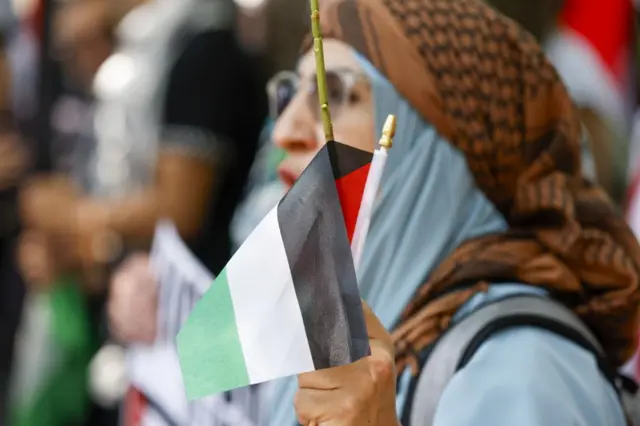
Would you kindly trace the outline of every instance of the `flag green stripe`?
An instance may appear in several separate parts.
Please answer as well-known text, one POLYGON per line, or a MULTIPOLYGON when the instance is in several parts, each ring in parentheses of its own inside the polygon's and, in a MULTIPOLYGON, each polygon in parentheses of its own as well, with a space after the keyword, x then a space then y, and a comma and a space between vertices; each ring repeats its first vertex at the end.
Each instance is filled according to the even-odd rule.
POLYGON ((225 268, 214 282, 209 290, 197 305, 177 338, 177 344, 186 388, 189 399, 199 398, 215 393, 221 389, 231 389, 249 385, 250 383, 236 323, 236 318, 225 268), (204 339, 200 336, 211 336, 204 339), (185 346, 180 342, 188 342, 185 346), (209 355, 204 358, 202 354, 209 355))

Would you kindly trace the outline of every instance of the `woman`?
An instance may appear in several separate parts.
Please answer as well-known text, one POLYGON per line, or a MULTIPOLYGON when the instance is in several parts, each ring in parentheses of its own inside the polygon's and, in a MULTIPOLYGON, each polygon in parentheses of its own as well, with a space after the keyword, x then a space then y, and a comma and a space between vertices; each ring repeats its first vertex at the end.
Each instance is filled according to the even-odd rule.
MULTIPOLYGON (((362 296, 380 321, 366 310, 373 355, 367 360, 343 367, 278 381, 269 391, 273 409, 267 425, 340 425, 394 425, 405 414, 412 378, 420 374, 418 359, 452 323, 489 302, 518 293, 560 296, 593 329, 614 364, 620 365, 634 350, 640 250, 633 236, 599 188, 581 179, 579 120, 564 87, 532 38, 477 0, 338 0, 323 3, 322 24, 326 40, 325 53, 336 140, 372 150, 375 133, 388 113, 396 113, 400 125, 390 155, 359 276, 362 296), (392 372, 399 374, 397 390, 392 372)), ((568 340, 542 330, 522 326, 491 337, 445 388, 433 423, 438 426, 572 424, 594 426, 621 426, 626 422, 614 389, 600 373, 592 354, 568 340)), ((280 75, 272 85, 279 117, 274 130, 274 141, 288 152, 280 168, 281 179, 290 186, 323 143, 314 86, 314 55, 309 50, 300 62, 297 75, 280 75)))
MULTIPOLYGON (((361 293, 385 327, 393 331, 399 380, 396 415, 402 415, 410 374, 420 372, 416 357, 438 337, 451 321, 487 302, 513 293, 550 293, 575 296, 571 305, 594 330, 614 363, 622 363, 634 348, 639 252, 636 241, 598 188, 581 180, 580 153, 580 122, 563 85, 531 37, 478 1, 388 0, 384 1, 338 1, 323 5, 322 25, 327 41, 327 67, 348 68, 351 75, 366 75, 371 83, 371 93, 356 82, 335 114, 336 139, 354 144, 371 143, 376 126, 387 113, 396 112, 401 124, 386 172, 360 275, 361 293), (619 261, 594 255, 604 249, 619 256, 619 261), (375 107, 375 123, 370 114, 372 100, 375 107), (587 289, 599 289, 588 296, 587 289)), ((568 341, 545 332, 524 327, 496 335, 487 341, 466 367, 449 384, 439 403, 435 425, 557 424, 622 425, 625 420, 614 391, 601 375, 589 353, 568 341)), ((280 385, 275 389, 276 413, 270 424, 294 424, 290 402, 297 390, 296 414, 302 424, 358 424, 343 421, 348 412, 363 414, 372 406, 387 407, 389 401, 352 383, 371 384, 367 370, 354 375, 345 368, 341 378, 327 371, 301 376, 298 391, 295 381, 280 385), (364 393, 372 398, 347 398, 364 393)), ((301 87, 277 122, 273 138, 291 153, 283 166, 284 178, 294 177, 322 140, 319 125, 310 108, 304 108, 305 86, 314 74, 309 52, 299 65, 301 87)))

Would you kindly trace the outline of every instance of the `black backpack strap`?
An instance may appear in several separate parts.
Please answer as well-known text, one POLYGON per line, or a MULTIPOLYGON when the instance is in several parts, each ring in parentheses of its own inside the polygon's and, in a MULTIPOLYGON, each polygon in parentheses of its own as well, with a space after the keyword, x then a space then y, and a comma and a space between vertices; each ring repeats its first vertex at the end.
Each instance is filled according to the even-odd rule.
POLYGON ((440 399, 447 385, 456 372, 465 366, 484 342, 494 334, 512 327, 523 326, 539 327, 564 337, 594 354, 602 371, 616 389, 616 373, 608 364, 603 350, 597 339, 584 323, 570 310, 552 299, 531 295, 518 295, 490 303, 468 315, 448 330, 438 341, 428 357, 415 386, 411 401, 408 426, 431 426, 440 399))

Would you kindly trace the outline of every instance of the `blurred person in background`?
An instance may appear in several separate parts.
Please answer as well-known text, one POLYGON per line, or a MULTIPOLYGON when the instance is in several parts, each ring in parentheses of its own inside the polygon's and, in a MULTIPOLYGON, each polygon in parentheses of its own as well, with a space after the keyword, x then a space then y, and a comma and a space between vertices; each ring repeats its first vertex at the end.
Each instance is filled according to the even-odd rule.
POLYGON ((95 147, 93 131, 93 114, 95 102, 92 90, 93 81, 100 67, 113 52, 115 45, 115 22, 110 3, 105 0, 75 0, 62 4, 56 11, 53 26, 54 37, 53 50, 56 59, 62 66, 64 92, 54 102, 51 120, 53 139, 51 143, 54 170, 59 174, 69 176, 76 185, 86 187, 86 165, 95 147))
POLYGON ((13 264, 15 239, 20 229, 16 205, 17 187, 27 168, 28 162, 28 153, 19 134, 14 108, 12 64, 10 58, 10 43, 18 27, 18 22, 9 0, 0 0, 0 424, 5 420, 5 404, 9 375, 12 362, 14 337, 19 319, 23 293, 23 289, 13 264))
MULTIPOLYGON (((54 10, 52 34, 56 64, 61 70, 61 74, 53 77, 60 77, 60 89, 55 91, 51 118, 52 138, 48 145, 53 170, 51 174, 39 175, 29 181, 23 191, 23 199, 28 203, 22 207, 29 207, 31 191, 41 195, 49 202, 60 199, 59 208, 49 213, 58 213, 64 206, 63 202, 68 200, 68 196, 86 186, 88 170, 87 164, 95 149, 93 126, 94 120, 93 111, 95 102, 92 92, 92 84, 99 68, 112 53, 114 46, 114 23, 111 17, 109 2, 105 0, 77 0, 65 3, 54 10)), ((27 244, 28 248, 40 248, 36 242, 62 236, 53 232, 47 236, 47 229, 34 226, 26 230, 27 240, 32 240, 34 244, 27 244)), ((32 284, 52 279, 49 273, 43 273, 50 268, 37 267, 32 268, 24 266, 23 272, 32 284), (42 273, 47 277, 38 277, 42 273)), ((31 249, 23 252, 22 260, 28 263, 30 257, 37 266, 40 256, 30 255, 31 249)), ((30 214, 27 209, 23 214, 30 214)))
POLYGON ((299 53, 299 41, 309 30, 309 1, 285 0, 268 0, 266 13, 268 30, 266 40, 267 48, 269 56, 269 72, 272 75, 279 71, 293 67, 298 59, 299 53))
POLYGON ((309 2, 294 0, 234 0, 239 9, 238 30, 240 38, 249 51, 264 56, 267 75, 272 75, 281 70, 290 68, 295 65, 298 58, 299 48, 297 41, 302 38, 309 28, 309 2))
MULTIPOLYGON (((27 242, 41 256, 23 256, 23 272, 34 286, 46 287, 55 281, 55 277, 70 271, 81 272, 80 283, 101 298, 110 264, 131 248, 148 247, 158 218, 170 218, 175 222, 181 235, 208 268, 216 272, 227 262, 231 248, 229 230, 232 212, 241 196, 257 146, 258 136, 266 114, 259 64, 252 62, 239 45, 234 34, 235 8, 231 0, 197 0, 131 1, 110 2, 114 13, 126 12, 117 29, 117 49, 100 68, 93 83, 96 104, 93 128, 96 146, 78 182, 55 176, 34 182, 23 190, 22 207, 24 222, 41 237, 27 242), (65 260, 57 255, 64 252, 65 260)), ((78 63, 82 71, 94 61, 78 63)))
MULTIPOLYGON (((108 2, 104 0, 74 0, 54 7, 52 31, 54 60, 51 70, 53 75, 49 76, 53 83, 52 94, 54 98, 51 117, 48 118, 52 129, 51 140, 47 142, 45 155, 51 160, 51 173, 37 176, 29 181, 23 194, 27 196, 30 191, 40 191, 50 196, 49 200, 60 198, 64 194, 70 194, 85 183, 89 157, 94 150, 92 82, 99 68, 112 52, 114 45, 113 37, 114 25, 108 2)), ((35 244, 26 244, 31 249, 39 245, 34 241, 46 239, 45 233, 37 229, 27 229, 28 240, 33 240, 35 244)), ((49 268, 23 268, 26 275, 37 275, 49 268)), ((23 125, 34 127, 33 117, 26 116, 23 125)), ((40 256, 28 256, 31 250, 27 248, 24 258, 40 259, 40 256)), ((40 10, 36 10, 34 20, 39 21, 40 10)), ((36 260, 35 264, 42 263, 36 260)))
MULTIPOLYGON (((88 401, 84 368, 95 348, 95 334, 91 329, 91 312, 82 293, 70 286, 63 289, 49 289, 53 282, 70 283, 70 276, 60 276, 56 274, 73 266, 73 256, 55 256, 55 266, 49 248, 53 247, 60 253, 70 248, 68 236, 47 232, 37 226, 27 226, 22 233, 18 255, 22 272, 31 291, 26 298, 17 348, 16 364, 12 374, 10 425, 34 426, 66 425, 84 421, 87 414, 88 401), (63 382, 65 387, 64 397, 59 388, 63 382)), ((48 138, 33 145, 34 154, 42 157, 36 173, 42 173, 31 178, 23 189, 27 191, 40 191, 48 198, 45 203, 58 199, 61 204, 82 187, 86 180, 86 165, 94 148, 92 82, 99 68, 112 52, 114 24, 108 0, 77 0, 52 5, 51 32, 53 57, 47 59, 45 79, 52 101, 48 138)), ((41 122, 27 110, 23 114, 23 125, 28 135, 42 137, 41 122)), ((23 48, 29 47, 29 29, 25 26, 21 34, 23 48)), ((101 412, 92 409, 90 421, 97 426, 101 412)), ((40 98, 37 106, 42 109, 49 100, 40 98)), ((24 87, 18 87, 22 97, 30 94, 24 87)), ((45 49, 41 39, 39 49, 45 49)), ((52 209, 51 214, 61 214, 52 209)))
MULTIPOLYGON (((226 260, 229 252, 228 225, 231 211, 239 197, 255 152, 259 131, 265 116, 260 87, 259 68, 250 62, 237 43, 233 32, 234 12, 232 2, 224 0, 191 0, 187 1, 142 2, 124 17, 118 29, 118 49, 104 64, 96 77, 94 88, 97 101, 95 128, 97 143, 95 154, 89 165, 86 192, 90 197, 75 194, 74 203, 61 202, 52 197, 51 202, 67 221, 44 215, 36 200, 47 198, 47 188, 30 187, 25 192, 25 220, 36 227, 55 233, 72 235, 78 247, 90 247, 107 234, 123 241, 125 247, 145 246, 149 244, 158 217, 170 217, 175 221, 181 233, 207 265, 217 271, 226 260), (215 216, 204 220, 208 210, 215 216)), ((91 250, 82 254, 88 265, 96 265, 95 253, 91 250)))

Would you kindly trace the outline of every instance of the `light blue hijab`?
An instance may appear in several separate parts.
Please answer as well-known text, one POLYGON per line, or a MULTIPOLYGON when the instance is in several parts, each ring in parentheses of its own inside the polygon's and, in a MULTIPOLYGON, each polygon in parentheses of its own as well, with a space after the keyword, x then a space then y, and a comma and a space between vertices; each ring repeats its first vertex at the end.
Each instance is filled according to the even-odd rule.
MULTIPOLYGON (((464 241, 476 237, 505 230, 508 226, 501 214, 476 186, 462 154, 438 134, 396 91, 392 84, 377 71, 366 59, 357 56, 371 84, 375 108, 374 114, 376 130, 380 130, 388 114, 393 113, 398 117, 398 127, 393 147, 390 151, 381 187, 381 192, 372 221, 361 268, 358 272, 361 294, 387 329, 392 329, 410 299, 436 266, 464 241)), ((292 402, 298 385, 296 378, 290 377, 267 385, 271 411, 266 424, 276 426, 297 425, 292 402)))

